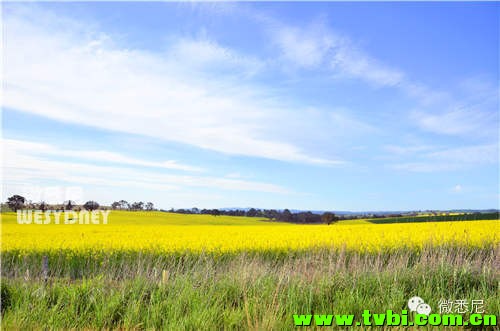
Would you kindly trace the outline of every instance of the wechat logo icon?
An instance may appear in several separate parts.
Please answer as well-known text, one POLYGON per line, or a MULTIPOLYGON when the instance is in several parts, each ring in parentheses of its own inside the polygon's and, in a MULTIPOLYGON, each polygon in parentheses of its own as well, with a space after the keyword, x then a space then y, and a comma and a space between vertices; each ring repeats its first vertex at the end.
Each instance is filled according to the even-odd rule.
POLYGON ((432 310, 430 306, 429 305, 425 303, 423 299, 417 296, 413 297, 408 300, 408 308, 409 308, 411 312, 416 312, 419 314, 423 314, 428 315, 430 314, 432 310))

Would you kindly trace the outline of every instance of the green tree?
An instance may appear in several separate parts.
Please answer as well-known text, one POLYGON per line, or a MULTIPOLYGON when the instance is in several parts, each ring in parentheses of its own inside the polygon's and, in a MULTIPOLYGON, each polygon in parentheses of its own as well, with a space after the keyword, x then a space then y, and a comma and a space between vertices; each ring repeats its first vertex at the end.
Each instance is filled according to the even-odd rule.
POLYGON ((7 204, 11 210, 18 211, 16 210, 22 209, 26 200, 25 198, 19 195, 13 195, 7 199, 7 204))
POLYGON ((322 214, 321 218, 322 222, 329 225, 333 223, 338 221, 338 217, 333 213, 329 212, 326 212, 322 214))
POLYGON ((73 210, 74 206, 75 208, 75 203, 73 201, 69 200, 65 203, 63 203, 64 209, 65 210, 73 210))
POLYGON ((95 210, 99 208, 99 204, 97 202, 93 201, 87 201, 83 206, 85 210, 91 211, 95 210))

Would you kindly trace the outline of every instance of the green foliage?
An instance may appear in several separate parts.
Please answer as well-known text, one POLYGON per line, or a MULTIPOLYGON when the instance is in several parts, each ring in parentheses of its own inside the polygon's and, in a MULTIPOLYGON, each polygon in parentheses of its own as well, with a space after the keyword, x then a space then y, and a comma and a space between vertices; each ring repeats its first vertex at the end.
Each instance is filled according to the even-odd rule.
POLYGON ((495 212, 491 213, 471 213, 467 214, 445 215, 422 216, 400 217, 381 218, 371 219, 366 220, 371 223, 379 224, 392 223, 403 223, 426 222, 435 222, 458 221, 487 220, 495 220, 499 219, 499 212, 495 212))
POLYGON ((346 313, 359 314, 366 308, 378 313, 390 309, 397 311, 405 308, 408 298, 414 295, 422 296, 432 307, 437 307, 439 299, 484 299, 486 312, 497 313, 499 306, 497 271, 493 267, 495 248, 475 249, 449 248, 430 249, 419 253, 402 251, 379 254, 361 254, 354 252, 330 251, 307 251, 279 256, 268 253, 246 253, 218 256, 207 254, 142 255, 138 252, 111 256, 101 259, 89 256, 51 256, 51 278, 47 284, 42 281, 39 270, 34 267, 42 256, 18 257, 4 253, 2 261, 9 261, 2 270, 3 281, 2 286, 3 329, 37 329, 44 325, 54 329, 113 329, 218 330, 222 329, 243 330, 293 330, 293 314, 322 313, 346 313), (31 268, 30 276, 26 277, 26 268, 31 268), (169 276, 162 282, 163 273, 169 276), (4 306, 4 297, 9 303, 4 306))
POLYGON ((4 312, 4 311, 8 309, 11 303, 11 294, 10 287, 2 281, 0 284, 0 308, 2 316, 4 312))

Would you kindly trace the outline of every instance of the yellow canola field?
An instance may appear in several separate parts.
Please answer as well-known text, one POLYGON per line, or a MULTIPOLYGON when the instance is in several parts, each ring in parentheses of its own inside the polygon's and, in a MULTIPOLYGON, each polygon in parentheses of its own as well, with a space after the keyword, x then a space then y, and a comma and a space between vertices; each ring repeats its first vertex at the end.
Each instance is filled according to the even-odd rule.
POLYGON ((8 215, 2 214, 2 252, 15 250, 22 252, 68 249, 76 251, 153 250, 160 252, 229 252, 252 251, 300 250, 315 248, 333 248, 372 252, 403 248, 417 249, 427 246, 455 245, 467 247, 481 247, 499 244, 499 221, 477 221, 418 223, 375 224, 365 223, 356 224, 310 225, 300 225, 265 222, 249 218, 228 218, 203 215, 177 215, 165 213, 154 213, 150 215, 146 213, 118 212, 112 215, 108 224, 90 225, 57 225, 17 224, 13 213, 8 215))

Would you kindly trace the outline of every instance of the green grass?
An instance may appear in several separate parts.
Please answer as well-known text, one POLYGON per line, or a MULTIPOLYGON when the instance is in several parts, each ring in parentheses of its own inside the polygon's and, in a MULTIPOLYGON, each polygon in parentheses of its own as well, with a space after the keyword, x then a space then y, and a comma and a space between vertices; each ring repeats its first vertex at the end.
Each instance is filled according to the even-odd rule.
POLYGON ((370 223, 380 224, 393 223, 403 223, 426 222, 437 222, 460 221, 489 220, 496 220, 500 219, 500 214, 497 212, 490 213, 481 213, 461 214, 439 215, 424 216, 398 217, 367 219, 366 221, 370 223))
POLYGON ((379 254, 363 254, 341 251, 307 251, 284 255, 265 253, 223 255, 195 254, 160 255, 123 252, 103 260, 86 255, 63 257, 49 256, 50 276, 46 284, 42 279, 41 256, 25 256, 3 255, 2 282, 2 329, 37 329, 44 325, 54 329, 126 329, 213 330, 227 329, 244 330, 294 330, 292 315, 314 313, 345 313, 360 314, 365 308, 379 313, 391 308, 397 312, 405 308, 408 297, 420 295, 433 307, 437 307, 439 299, 484 299, 486 312, 496 313, 500 310, 498 272, 494 265, 498 251, 492 248, 471 250, 450 247, 435 249, 429 248, 419 253, 401 251, 379 254))

